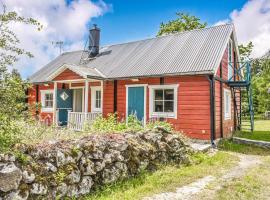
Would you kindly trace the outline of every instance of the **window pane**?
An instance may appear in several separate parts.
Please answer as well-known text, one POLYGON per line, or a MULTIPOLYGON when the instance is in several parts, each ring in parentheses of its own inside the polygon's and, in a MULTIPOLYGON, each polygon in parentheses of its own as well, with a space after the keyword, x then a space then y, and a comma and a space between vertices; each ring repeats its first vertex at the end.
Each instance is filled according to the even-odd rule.
POLYGON ((96 99, 101 99, 101 91, 97 90, 96 93, 96 99))
POLYGON ((96 108, 100 108, 100 100, 96 99, 95 106, 96 108))
POLYGON ((162 101, 154 101, 154 112, 163 112, 163 106, 164 102, 162 101))
POLYGON ((172 101, 165 101, 164 104, 164 112, 174 112, 174 102, 172 101))
POLYGON ((153 91, 155 92, 154 96, 154 100, 163 100, 163 90, 157 90, 153 91))
POLYGON ((164 89, 164 94, 165 98, 163 99, 168 100, 174 100, 174 90, 172 89, 166 89, 165 91, 164 89))

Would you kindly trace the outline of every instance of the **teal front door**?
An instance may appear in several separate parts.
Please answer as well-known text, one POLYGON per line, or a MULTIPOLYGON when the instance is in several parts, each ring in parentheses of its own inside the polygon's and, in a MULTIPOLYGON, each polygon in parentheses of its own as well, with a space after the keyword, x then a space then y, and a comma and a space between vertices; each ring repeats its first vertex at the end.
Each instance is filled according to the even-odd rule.
POLYGON ((72 110, 73 101, 73 91, 69 89, 58 89, 57 92, 57 100, 58 118, 58 123, 61 125, 67 125, 68 114, 68 110, 72 110))
POLYGON ((144 88, 143 86, 140 86, 136 87, 128 87, 128 111, 128 115, 136 115, 138 119, 138 120, 143 121, 145 117, 144 114, 144 88))

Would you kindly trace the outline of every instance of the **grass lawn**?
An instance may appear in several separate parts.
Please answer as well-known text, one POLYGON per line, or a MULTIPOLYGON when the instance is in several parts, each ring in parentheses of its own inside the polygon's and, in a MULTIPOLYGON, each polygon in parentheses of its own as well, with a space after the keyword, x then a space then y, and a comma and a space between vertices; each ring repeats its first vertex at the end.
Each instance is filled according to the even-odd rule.
POLYGON ((244 154, 257 155, 265 156, 270 155, 270 151, 266 149, 250 145, 241 144, 237 144, 233 142, 230 140, 224 140, 219 143, 218 148, 221 150, 231 152, 235 152, 244 154))
POLYGON ((207 175, 219 176, 226 169, 228 169, 235 165, 238 159, 237 157, 229 154, 225 152, 219 152, 211 157, 201 154, 199 156, 195 156, 193 159, 200 163, 195 165, 178 167, 176 166, 164 166, 155 172, 152 173, 146 172, 137 177, 118 183, 101 188, 100 190, 83 198, 85 200, 90 200, 95 199, 104 200, 108 199, 113 200, 123 199, 128 200, 140 199, 143 197, 162 192, 171 191, 175 190, 176 187, 181 187, 207 175))
POLYGON ((255 123, 255 129, 252 133, 250 132, 244 131, 240 131, 235 134, 235 136, 250 139, 255 140, 259 140, 270 141, 270 120, 256 120, 255 123))
POLYGON ((243 177, 239 178, 235 180, 225 184, 225 185, 222 189, 218 191, 213 199, 228 200, 237 200, 241 199, 245 200, 262 199, 269 199, 270 195, 270 157, 265 157, 264 162, 257 167, 250 169, 247 174, 243 177))

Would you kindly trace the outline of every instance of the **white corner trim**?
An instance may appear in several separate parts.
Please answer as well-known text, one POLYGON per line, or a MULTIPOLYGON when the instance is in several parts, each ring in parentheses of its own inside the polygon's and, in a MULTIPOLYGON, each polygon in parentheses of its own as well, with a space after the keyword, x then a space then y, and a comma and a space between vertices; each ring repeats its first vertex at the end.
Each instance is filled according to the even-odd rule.
POLYGON ((150 85, 148 86, 149 90, 149 118, 157 118, 161 117, 166 118, 172 118, 177 119, 178 111, 178 90, 179 84, 168 84, 166 85, 150 85), (174 91, 174 112, 155 112, 153 111, 154 107, 154 89, 173 89, 174 91))
POLYGON ((45 94, 53 94, 53 105, 54 103, 55 96, 54 94, 54 90, 51 89, 47 90, 40 90, 41 98, 41 112, 51 112, 49 113, 53 112, 54 108, 54 104, 53 107, 49 108, 44 107, 45 103, 45 94))
POLYGON ((145 122, 143 122, 145 126, 146 124, 146 106, 147 96, 146 98, 147 94, 147 85, 149 84, 127 84, 126 86, 125 84, 126 90, 126 123, 128 119, 128 89, 131 87, 144 87, 144 118, 143 116, 144 121, 145 122))
POLYGON ((231 118, 231 114, 232 110, 230 109, 232 109, 231 104, 232 99, 231 98, 231 90, 224 88, 224 95, 223 93, 224 97, 223 96, 224 100, 224 120, 230 120, 231 118), (229 106, 229 113, 226 112, 226 108, 226 104, 228 104, 227 106, 229 106), (229 102, 226 102, 226 97, 227 93, 229 96, 229 102))

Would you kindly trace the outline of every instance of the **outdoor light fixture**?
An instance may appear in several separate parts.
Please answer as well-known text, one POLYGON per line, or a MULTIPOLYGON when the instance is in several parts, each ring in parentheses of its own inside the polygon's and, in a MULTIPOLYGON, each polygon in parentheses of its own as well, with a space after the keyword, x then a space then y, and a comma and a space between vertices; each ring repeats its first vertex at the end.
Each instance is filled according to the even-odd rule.
POLYGON ((133 83, 134 82, 138 82, 140 80, 138 79, 131 79, 133 83))
POLYGON ((47 83, 45 83, 44 86, 48 87, 50 85, 47 83))

